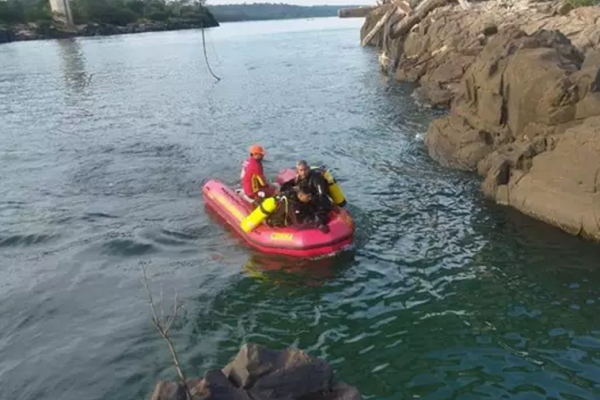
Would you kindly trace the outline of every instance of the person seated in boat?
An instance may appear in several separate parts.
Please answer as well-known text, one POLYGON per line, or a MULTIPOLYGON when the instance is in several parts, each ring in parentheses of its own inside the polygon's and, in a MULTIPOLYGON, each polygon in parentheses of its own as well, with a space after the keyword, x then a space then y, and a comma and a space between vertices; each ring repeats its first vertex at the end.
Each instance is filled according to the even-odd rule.
POLYGON ((299 224, 306 224, 317 223, 320 229, 324 232, 328 232, 328 226, 329 214, 332 209, 332 203, 327 182, 319 171, 312 171, 305 160, 299 160, 296 166, 296 177, 281 185, 280 191, 283 193, 291 193, 290 204, 292 208, 293 214, 299 224))
POLYGON ((243 163, 240 177, 243 193, 248 200, 258 202, 267 197, 272 196, 275 192, 275 188, 268 184, 263 171, 262 161, 265 155, 265 151, 263 147, 257 144, 250 146, 249 151, 250 155, 243 163))

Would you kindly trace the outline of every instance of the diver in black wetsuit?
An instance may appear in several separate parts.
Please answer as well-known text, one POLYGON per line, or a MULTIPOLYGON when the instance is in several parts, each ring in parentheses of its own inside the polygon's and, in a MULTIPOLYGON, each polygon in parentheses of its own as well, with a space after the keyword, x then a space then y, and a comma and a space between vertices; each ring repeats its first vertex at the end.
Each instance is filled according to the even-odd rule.
POLYGON ((300 160, 296 164, 297 175, 295 178, 281 185, 281 192, 292 192, 291 203, 293 214, 296 218, 296 222, 300 224, 306 224, 317 223, 320 230, 326 233, 330 230, 327 225, 329 214, 332 209, 332 203, 330 197, 328 184, 320 172, 311 170, 306 161, 300 160))

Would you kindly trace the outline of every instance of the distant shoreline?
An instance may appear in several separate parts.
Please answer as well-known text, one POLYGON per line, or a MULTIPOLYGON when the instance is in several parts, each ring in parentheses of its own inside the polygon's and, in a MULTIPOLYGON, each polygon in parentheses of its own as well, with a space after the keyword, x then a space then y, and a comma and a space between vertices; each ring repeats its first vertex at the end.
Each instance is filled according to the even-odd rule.
POLYGON ((259 19, 243 20, 221 21, 220 20, 220 25, 225 24, 235 23, 254 22, 280 21, 297 20, 323 19, 330 18, 338 18, 335 16, 318 16, 316 17, 299 17, 277 18, 259 19))
MULTIPOLYGON (((98 36, 109 36, 125 34, 201 29, 203 25, 198 20, 182 19, 170 19, 163 21, 141 19, 127 24, 90 22, 78 25, 74 28, 67 29, 48 20, 28 23, 0 24, 0 44, 12 42, 98 36)), ((208 13, 205 23, 204 28, 218 27, 221 23, 290 20, 338 17, 338 9, 357 7, 356 5, 331 5, 303 6, 284 4, 259 3, 251 4, 238 4, 206 6, 208 13)))
POLYGON ((263 21, 272 20, 302 19, 311 18, 338 17, 338 9, 358 7, 357 5, 331 5, 303 6, 284 4, 258 3, 252 4, 209 5, 205 6, 219 23, 232 22, 263 21))
MULTIPOLYGON (((75 31, 67 31, 53 25, 50 27, 39 27, 35 24, 22 24, 9 27, 0 27, 0 44, 16 42, 44 40, 63 39, 82 37, 113 36, 130 34, 202 29, 202 25, 194 23, 179 23, 171 24, 151 22, 152 23, 136 23, 125 26, 121 26, 106 24, 89 24, 77 26, 75 31)), ((279 21, 333 18, 337 16, 330 16, 323 15, 319 16, 295 16, 279 18, 272 18, 237 20, 219 21, 218 25, 204 26, 206 29, 218 27, 222 24, 252 22, 279 21)))
POLYGON ((51 12, 48 1, 30 2, 15 1, 5 2, 0 1, 0 43, 19 41, 39 40, 94 36, 107 36, 125 34, 217 27, 219 23, 208 9, 196 1, 188 4, 172 2, 165 0, 153 0, 152 2, 107 0, 102 2, 83 0, 71 0, 72 17, 71 24, 56 19, 51 12))
MULTIPOLYGON (((13 42, 42 40, 63 39, 81 37, 110 36, 141 33, 201 29, 203 25, 198 23, 182 22, 139 22, 121 26, 106 24, 98 24, 94 23, 77 26, 74 30, 67 30, 61 27, 55 25, 45 26, 39 26, 36 24, 21 24, 8 27, 0 27, 0 44, 13 42)), ((220 25, 216 21, 208 26, 205 25, 204 28, 213 28, 220 25)))

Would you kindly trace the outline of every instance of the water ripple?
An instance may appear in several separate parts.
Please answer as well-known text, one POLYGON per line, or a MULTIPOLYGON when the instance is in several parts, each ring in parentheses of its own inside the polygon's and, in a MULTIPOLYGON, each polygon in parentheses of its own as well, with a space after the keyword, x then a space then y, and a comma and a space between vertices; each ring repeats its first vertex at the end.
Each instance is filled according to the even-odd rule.
POLYGON ((27 247, 47 243, 59 238, 59 235, 35 234, 29 234, 1 235, 0 233, 0 247, 27 247))

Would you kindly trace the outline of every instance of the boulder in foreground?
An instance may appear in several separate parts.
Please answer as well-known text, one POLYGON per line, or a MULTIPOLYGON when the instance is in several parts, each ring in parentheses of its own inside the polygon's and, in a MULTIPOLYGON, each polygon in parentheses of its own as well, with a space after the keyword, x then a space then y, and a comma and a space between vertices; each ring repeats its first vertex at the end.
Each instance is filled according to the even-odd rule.
MULTIPOLYGON (((239 352, 232 362, 222 369, 208 371, 203 379, 187 379, 187 385, 193 400, 361 400, 362 396, 357 389, 335 379, 333 369, 327 362, 311 356, 302 350, 290 348, 282 351, 272 350, 256 344, 246 344, 239 352)), ((185 389, 176 383, 168 381, 159 381, 150 400, 186 400, 185 389)))

